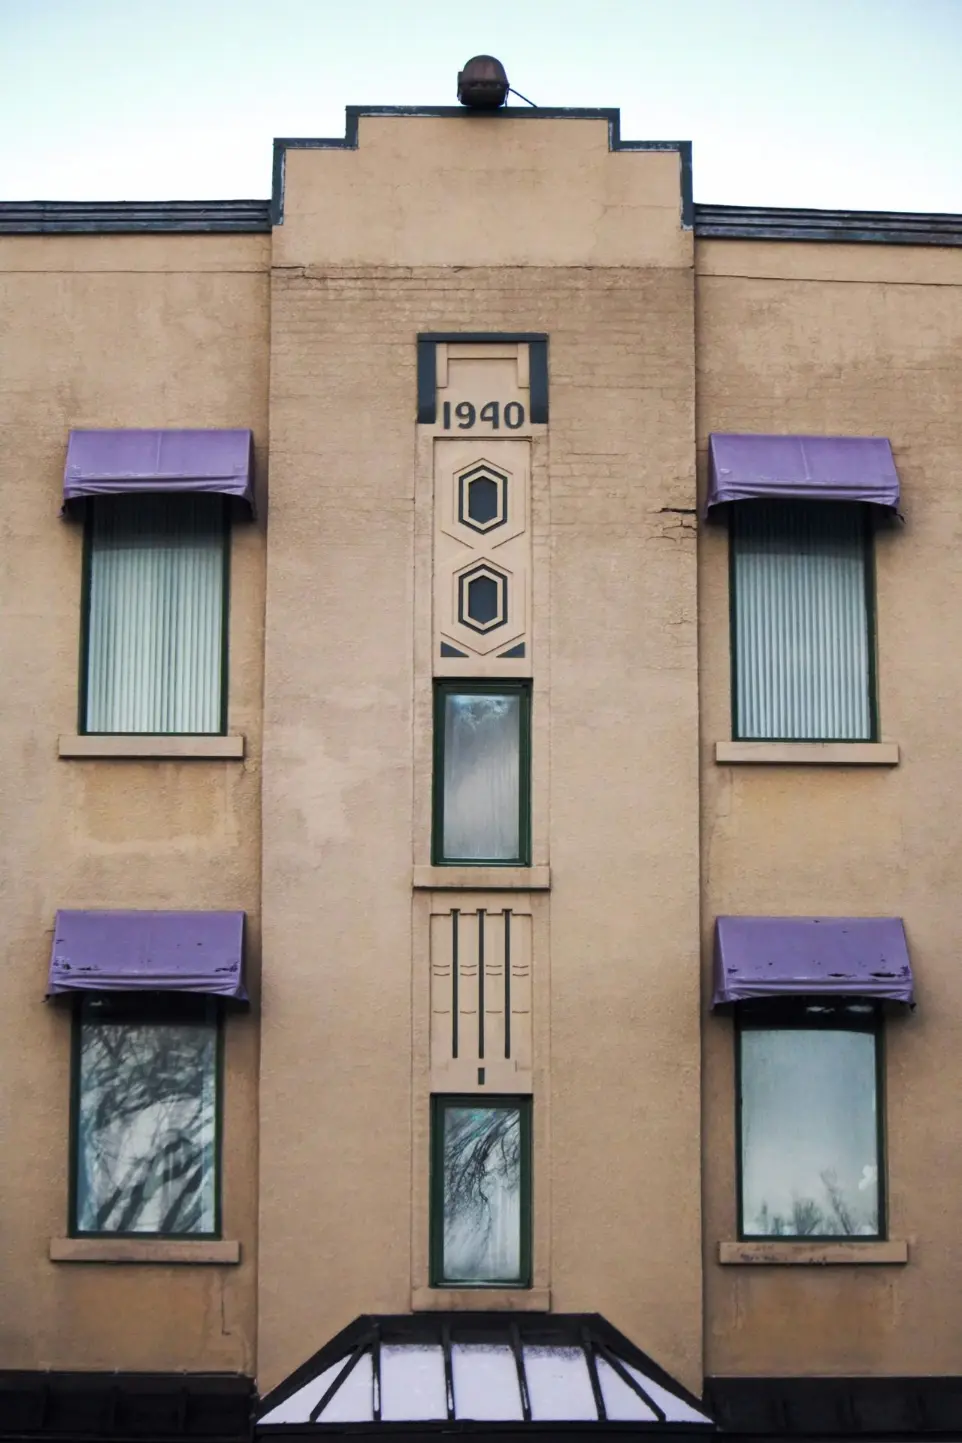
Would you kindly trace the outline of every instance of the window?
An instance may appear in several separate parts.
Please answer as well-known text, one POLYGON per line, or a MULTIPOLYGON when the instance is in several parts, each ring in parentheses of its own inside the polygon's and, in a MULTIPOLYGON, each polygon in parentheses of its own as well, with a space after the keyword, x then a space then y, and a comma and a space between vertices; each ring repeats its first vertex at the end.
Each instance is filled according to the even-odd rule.
POLYGON ((431 1233, 432 1285, 444 1287, 481 1286, 530 1286, 531 1254, 530 1098, 483 1098, 475 1096, 433 1098, 431 1233))
POLYGON ((75 1235, 217 1236, 219 1231, 218 1130, 219 1029, 214 1001, 183 995, 144 999, 125 994, 84 994, 75 1016, 71 1200, 71 1232, 75 1235))
POLYGON ((874 1002, 796 1001, 739 1004, 737 1036, 739 1088, 740 1237, 811 1237, 880 1238, 884 1233, 879 1012, 874 1002))
POLYGON ((92 499, 86 537, 86 593, 80 729, 88 733, 214 734, 226 731, 226 615, 229 542, 228 504, 224 496, 201 494, 143 494, 92 499))
POLYGON ((868 508, 856 503, 790 500, 741 501, 731 506, 731 569, 734 736, 738 739, 797 740, 874 740, 876 736, 871 541, 868 508))
POLYGON ((530 859, 529 824, 530 771, 529 754, 530 691, 527 683, 439 683, 435 709, 434 857, 435 863, 486 863, 527 865, 530 859))

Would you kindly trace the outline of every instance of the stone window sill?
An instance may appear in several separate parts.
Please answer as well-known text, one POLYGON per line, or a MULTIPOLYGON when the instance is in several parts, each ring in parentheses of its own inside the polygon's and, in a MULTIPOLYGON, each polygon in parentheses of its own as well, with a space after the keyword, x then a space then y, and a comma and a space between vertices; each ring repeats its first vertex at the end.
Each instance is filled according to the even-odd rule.
POLYGON ((718 1262, 723 1265, 791 1265, 814 1266, 839 1265, 905 1265, 908 1261, 908 1244, 904 1239, 860 1242, 746 1241, 724 1241, 718 1243, 718 1262))
POLYGON ((204 1264, 235 1265, 239 1263, 241 1250, 239 1241, 221 1240, 192 1240, 66 1237, 50 1239, 49 1255, 51 1262, 66 1263, 190 1264, 204 1264))
POLYGON ((65 759, 99 758, 164 759, 222 759, 243 760, 245 752, 245 737, 241 735, 60 735, 58 742, 58 756, 65 759))
POLYGON ((544 891, 550 889, 550 868, 546 866, 518 867, 510 866, 437 866, 419 865, 414 867, 412 885, 414 889, 470 891, 474 890, 507 891, 544 891))
POLYGON ((715 762, 721 764, 872 766, 897 766, 900 759, 899 744, 892 742, 801 742, 721 741, 715 743, 715 762))
POLYGON ((551 1295, 548 1288, 484 1288, 450 1289, 419 1287, 412 1290, 412 1311, 500 1311, 504 1312, 527 1311, 550 1311, 551 1295))

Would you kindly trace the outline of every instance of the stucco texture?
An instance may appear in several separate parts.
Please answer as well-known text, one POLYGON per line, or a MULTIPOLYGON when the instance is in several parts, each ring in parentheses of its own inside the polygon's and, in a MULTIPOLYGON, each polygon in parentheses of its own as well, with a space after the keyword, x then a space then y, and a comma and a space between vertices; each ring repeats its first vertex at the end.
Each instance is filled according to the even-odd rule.
POLYGON ((962 254, 902 247, 699 243, 697 295, 698 439, 703 455, 710 430, 888 436, 903 487, 904 523, 882 526, 875 539, 880 737, 899 743, 902 763, 893 769, 716 766, 713 743, 730 737, 727 534, 722 525, 703 528, 700 563, 703 928, 706 999, 712 922, 716 913, 903 915, 917 983, 917 1012, 888 1020, 885 1039, 889 1235, 910 1245, 907 1267, 719 1267, 717 1242, 736 1237, 733 1050, 731 1023, 706 1017, 704 1028, 706 1359, 709 1373, 844 1375, 957 1373, 962 1306, 955 1281, 962 1255, 952 1201, 962 1185, 954 1078, 962 1031, 957 1003, 958 945, 956 882, 962 862, 956 812, 962 774, 951 720, 962 703, 962 687, 953 661, 962 595, 962 499, 957 476, 962 437, 962 254))
MULTIPOLYGON (((533 964, 550 971, 550 1017, 535 1065, 535 1154, 548 1162, 534 1182, 536 1215, 548 1200, 547 1229, 537 1223, 535 1274, 544 1278, 549 1245, 552 1306, 605 1314, 693 1387, 701 1380, 696 617, 692 236, 681 229, 678 154, 611 154, 603 122, 481 125, 362 118, 358 152, 288 151, 284 225, 275 233, 271 383, 271 542, 268 564, 264 768, 264 1005, 261 1072, 259 1386, 268 1388, 358 1312, 408 1311, 412 1297, 412 1197, 422 1196, 423 1133, 430 1097, 412 1071, 412 999, 427 995, 427 978, 412 978, 412 959, 426 956, 426 938, 412 936, 411 864, 429 862, 430 678, 411 666, 430 644, 430 607, 415 606, 412 577, 429 565, 430 525, 415 527, 415 362, 418 331, 549 332, 548 497, 535 500, 534 609, 536 759, 535 863, 551 863, 550 946, 533 964), (588 259, 584 217, 600 195, 621 186, 632 202, 610 210, 588 259)), ((426 1217, 414 1216, 415 1254, 423 1251, 426 1217)))
POLYGON ((248 427, 254 429, 264 472, 267 413, 267 293, 265 240, 258 237, 41 238, 0 240, 0 402, 4 417, 0 530, 0 669, 6 681, 0 731, 0 894, 2 901, 0 1044, 5 1080, 0 1107, 4 1160, 0 1183, 0 1262, 6 1303, 0 1312, 0 1355, 7 1368, 253 1369, 256 1238, 256 1027, 252 1017, 232 1017, 226 1024, 224 1136, 224 1231, 242 1242, 242 1265, 234 1268, 50 1263, 49 1241, 67 1231, 70 1011, 43 1001, 56 908, 239 908, 249 913, 255 996, 259 950, 259 772, 264 530, 239 523, 233 533, 229 727, 248 736, 247 761, 64 761, 57 758, 57 736, 76 732, 83 524, 58 518, 67 436, 72 427, 248 427))
POLYGON ((0 1259, 8 1305, 0 1311, 4 1367, 247 1371, 267 1390, 356 1315, 427 1306, 428 897, 411 883, 430 864, 433 544, 431 430, 414 423, 418 332, 547 332, 551 423, 532 428, 530 473, 533 838, 531 913, 535 1300, 561 1311, 600 1311, 693 1389, 704 1375, 957 1374, 959 1327, 955 1063, 962 1040, 956 997, 960 681, 954 619, 961 609, 962 252, 908 247, 702 241, 681 227, 678 152, 609 150, 605 120, 362 116, 357 149, 288 148, 284 223, 269 236, 8 237, 0 241, 0 488, 0 664, 7 682, 0 731, 2 937, 0 1259), (241 908, 248 912, 254 1009, 226 1022, 224 1237, 241 1242, 240 1267, 52 1263, 48 1243, 66 1229, 70 1015, 41 999, 56 907, 241 908), (903 915, 916 974, 919 1009, 885 1025, 889 1238, 908 1242, 908 1265, 721 1266, 717 1245, 737 1237, 732 1026, 708 1010, 712 923, 717 913, 903 915), (245 760, 57 759, 57 736, 76 731, 82 529, 57 515, 68 430, 82 427, 252 427, 257 441, 259 520, 232 531, 229 730, 246 738, 245 760), (714 743, 731 739, 727 530, 696 517, 696 476, 711 430, 889 436, 902 481, 904 521, 879 528, 875 542, 880 736, 902 750, 897 767, 717 765, 714 743))

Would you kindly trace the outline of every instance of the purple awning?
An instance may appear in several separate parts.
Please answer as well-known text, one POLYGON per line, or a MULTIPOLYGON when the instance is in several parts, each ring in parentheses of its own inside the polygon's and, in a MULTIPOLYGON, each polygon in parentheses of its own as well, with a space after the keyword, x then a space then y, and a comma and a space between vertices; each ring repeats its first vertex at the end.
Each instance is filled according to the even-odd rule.
POLYGON ((243 942, 245 913, 236 911, 119 911, 59 910, 56 915, 47 997, 79 991, 168 991, 206 994, 247 1001, 243 975, 243 942))
POLYGON ((72 430, 69 437, 64 479, 64 511, 74 499, 142 492, 214 493, 239 498, 254 512, 252 434, 249 430, 72 430))
POLYGON ((889 440, 878 437, 842 437, 712 433, 709 438, 709 473, 705 515, 723 503, 763 498, 787 498, 863 502, 897 511, 900 497, 899 481, 889 440))
POLYGON ((750 999, 815 995, 852 996, 914 1005, 912 973, 902 919, 894 917, 842 918, 835 917, 799 918, 720 916, 716 919, 713 1008, 750 999))

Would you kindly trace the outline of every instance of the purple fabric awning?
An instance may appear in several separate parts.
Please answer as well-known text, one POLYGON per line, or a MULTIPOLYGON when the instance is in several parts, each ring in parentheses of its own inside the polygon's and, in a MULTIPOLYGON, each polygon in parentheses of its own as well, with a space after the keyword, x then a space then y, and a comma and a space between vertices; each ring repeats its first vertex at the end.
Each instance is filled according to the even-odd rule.
POLYGON ((709 438, 709 473, 705 515, 723 503, 763 498, 780 498, 864 502, 897 511, 900 497, 899 481, 889 440, 881 437, 845 437, 712 433, 709 438))
POLYGON ((244 912, 234 911, 125 911, 59 910, 56 915, 47 997, 82 991, 154 991, 199 993, 246 1001, 243 973, 244 912))
POLYGON ((835 995, 884 1000, 914 1005, 913 978, 902 919, 895 917, 842 918, 836 917, 797 918, 721 916, 716 919, 713 1008, 750 999, 814 995, 835 995))
POLYGON ((252 435, 251 430, 133 430, 74 430, 70 432, 64 478, 64 512, 72 501, 92 497, 134 493, 179 492, 220 494, 239 498, 254 513, 252 435))

